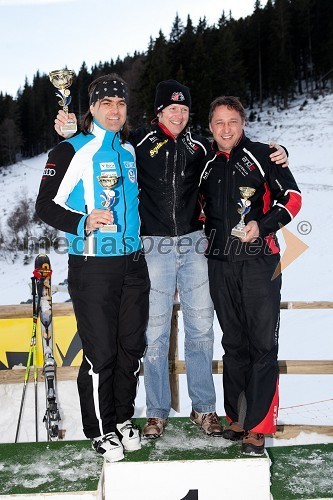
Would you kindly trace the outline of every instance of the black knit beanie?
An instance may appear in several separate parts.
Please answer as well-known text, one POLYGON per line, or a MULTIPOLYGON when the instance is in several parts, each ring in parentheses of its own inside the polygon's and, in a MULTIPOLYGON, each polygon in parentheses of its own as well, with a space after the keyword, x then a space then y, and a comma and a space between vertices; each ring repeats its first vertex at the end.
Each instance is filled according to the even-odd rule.
POLYGON ((154 106, 154 110, 157 115, 161 111, 166 107, 173 104, 179 104, 187 106, 191 109, 191 100, 190 91, 188 87, 181 84, 175 80, 165 80, 167 81, 162 81, 157 85, 156 90, 154 106))

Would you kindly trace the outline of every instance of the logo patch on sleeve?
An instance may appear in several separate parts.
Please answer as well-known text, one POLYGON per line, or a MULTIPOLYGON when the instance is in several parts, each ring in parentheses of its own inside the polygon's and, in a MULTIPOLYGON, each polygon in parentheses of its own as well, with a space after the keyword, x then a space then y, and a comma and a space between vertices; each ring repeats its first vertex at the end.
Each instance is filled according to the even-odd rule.
POLYGON ((133 169, 129 169, 128 172, 128 177, 131 182, 134 183, 136 182, 136 171, 133 169))
POLYGON ((135 168, 135 163, 131 161, 125 161, 123 162, 125 167, 126 168, 135 168))

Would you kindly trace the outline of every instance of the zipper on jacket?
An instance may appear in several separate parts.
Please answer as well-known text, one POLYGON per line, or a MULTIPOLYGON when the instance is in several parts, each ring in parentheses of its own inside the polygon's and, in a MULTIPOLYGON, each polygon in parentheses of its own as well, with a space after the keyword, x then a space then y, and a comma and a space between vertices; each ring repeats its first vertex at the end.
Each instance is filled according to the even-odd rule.
POLYGON ((221 192, 223 184, 221 178, 219 178, 217 184, 218 191, 217 196, 217 204, 218 208, 221 208, 221 192))
POLYGON ((165 161, 165 172, 164 179, 166 183, 168 179, 168 164, 169 156, 169 152, 170 151, 166 150, 165 161))
POLYGON ((177 235, 177 231, 176 212, 176 176, 177 156, 177 140, 175 140, 175 149, 173 167, 173 176, 172 180, 173 196, 173 213, 172 211, 173 217, 174 230, 176 237, 177 235))
POLYGON ((235 197, 235 173, 236 173, 234 169, 232 172, 232 185, 231 194, 233 200, 235 197))
MULTIPOLYGON (((117 135, 118 134, 115 134, 112 141, 112 147, 114 151, 116 151, 118 159, 118 162, 122 179, 122 188, 124 204, 124 228, 123 232, 122 239, 124 250, 124 255, 126 254, 125 233, 126 233, 127 225, 127 207, 125 194, 124 179, 122 167, 120 159, 120 153, 114 146, 114 142, 117 135)), ((120 138, 119 136, 119 140, 120 142, 120 138)))
MULTIPOLYGON (((225 222, 226 220, 225 229, 225 243, 226 245, 229 240, 230 235, 231 237, 231 231, 229 213, 230 186, 229 187, 230 177, 229 164, 231 156, 231 155, 227 159, 224 171, 225 171, 224 186, 224 204, 225 222)), ((227 256, 227 260, 231 260, 232 261, 234 260, 231 251, 229 251, 227 256)))

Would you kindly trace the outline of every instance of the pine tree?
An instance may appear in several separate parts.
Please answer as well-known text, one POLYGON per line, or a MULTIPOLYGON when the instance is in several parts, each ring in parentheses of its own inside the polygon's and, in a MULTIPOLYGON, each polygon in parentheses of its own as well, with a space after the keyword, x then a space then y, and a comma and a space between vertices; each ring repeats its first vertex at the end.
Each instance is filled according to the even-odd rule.
POLYGON ((212 91, 214 96, 223 95, 234 95, 244 99, 246 93, 245 82, 245 71, 238 43, 234 35, 233 21, 227 21, 224 14, 219 22, 218 28, 214 32, 215 43, 211 53, 214 66, 214 75, 212 81, 212 91))
POLYGON ((311 3, 311 40, 311 44, 310 51, 312 55, 312 74, 316 81, 316 87, 321 90, 325 85, 328 77, 332 82, 333 70, 333 2, 330 0, 316 0, 311 3))
POLYGON ((290 32, 291 34, 289 0, 275 0, 274 9, 274 16, 271 23, 272 29, 272 38, 273 52, 276 56, 272 60, 273 69, 272 74, 272 83, 275 94, 282 96, 284 109, 288 107, 288 103, 289 95, 293 90, 294 74, 294 70, 292 58, 292 46, 290 32))
POLYGON ((0 167, 14 163, 19 154, 22 143, 22 138, 20 130, 18 115, 18 108, 17 103, 11 96, 0 93, 0 167))
POLYGON ((141 123, 145 124, 149 123, 154 116, 154 111, 153 107, 156 85, 161 81, 172 77, 171 76, 170 67, 168 57, 168 44, 161 30, 158 37, 154 42, 151 37, 146 59, 144 63, 144 68, 139 83, 138 95, 142 106, 142 116, 141 123))
MULTIPOLYGON (((179 66, 181 66, 181 71, 184 75, 179 76, 178 72, 176 78, 179 78, 181 82, 189 82, 191 79, 190 71, 191 61, 193 54, 193 49, 195 42, 196 37, 194 32, 194 28, 190 16, 187 17, 187 23, 185 27, 178 43, 175 48, 178 52, 180 61, 179 66)), ((177 72, 180 70, 177 68, 177 72)))
POLYGON ((205 46, 203 34, 201 34, 196 36, 195 44, 193 48, 193 55, 191 61, 190 73, 192 79, 189 83, 191 91, 192 104, 191 117, 191 121, 194 129, 204 135, 209 134, 208 123, 208 113, 209 105, 213 98, 212 87, 211 60, 205 46))
POLYGON ((85 62, 83 62, 77 75, 74 79, 71 91, 72 95, 72 100, 70 108, 74 112, 80 117, 88 110, 89 104, 88 91, 88 87, 92 80, 91 74, 89 74, 87 66, 85 62))

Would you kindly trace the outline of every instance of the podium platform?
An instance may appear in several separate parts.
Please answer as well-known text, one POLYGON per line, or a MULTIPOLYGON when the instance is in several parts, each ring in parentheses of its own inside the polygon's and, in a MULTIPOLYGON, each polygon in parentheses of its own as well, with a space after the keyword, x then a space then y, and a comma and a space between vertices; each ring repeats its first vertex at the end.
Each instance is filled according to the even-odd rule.
MULTIPOLYGON (((333 498, 333 444, 294 446, 268 448, 264 457, 244 456, 240 453, 240 443, 232 443, 220 438, 210 438, 204 435, 186 418, 171 418, 163 438, 155 440, 144 440, 141 450, 125 453, 125 460, 115 463, 107 463, 91 449, 90 441, 66 441, 34 443, 0 444, 0 498, 7 500, 17 499, 74 500, 79 498, 86 500, 206 500, 210 498, 240 500, 279 500, 333 498)), ((138 424, 141 428, 145 420, 137 419, 138 424)))
POLYGON ((127 453, 124 461, 104 465, 104 486, 105 500, 181 500, 205 500, 209 498, 229 498, 243 500, 266 500, 270 498, 270 461, 267 453, 264 457, 250 456, 245 456, 240 453, 240 443, 235 444, 222 438, 214 438, 206 436, 187 418, 171 418, 162 438, 155 440, 145 440, 142 449, 138 452, 127 453))
POLYGON ((106 464, 104 470, 104 488, 105 500, 164 500, 205 500, 211 498, 241 500, 267 500, 271 498, 270 491, 270 461, 267 455, 265 458, 239 459, 189 460, 151 462, 106 464))

